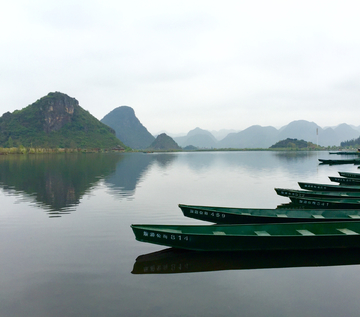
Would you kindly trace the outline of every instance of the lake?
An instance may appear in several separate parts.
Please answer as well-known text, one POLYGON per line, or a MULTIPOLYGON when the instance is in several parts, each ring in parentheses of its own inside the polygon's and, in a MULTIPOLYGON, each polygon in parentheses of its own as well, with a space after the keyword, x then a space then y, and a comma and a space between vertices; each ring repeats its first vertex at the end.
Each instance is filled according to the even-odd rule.
POLYGON ((276 195, 274 187, 299 189, 297 181, 330 183, 328 176, 338 176, 338 171, 359 171, 355 165, 318 165, 318 158, 334 158, 327 152, 279 152, 243 151, 237 152, 140 153, 29 155, 0 156, 0 317, 127 316, 293 316, 358 316, 360 308, 358 293, 360 282, 360 255, 346 252, 323 253, 319 252, 258 252, 219 254, 204 254, 197 252, 178 252, 159 246, 135 241, 130 224, 202 224, 197 220, 185 218, 178 207, 178 203, 200 205, 258 208, 273 208, 289 202, 287 198, 276 195))

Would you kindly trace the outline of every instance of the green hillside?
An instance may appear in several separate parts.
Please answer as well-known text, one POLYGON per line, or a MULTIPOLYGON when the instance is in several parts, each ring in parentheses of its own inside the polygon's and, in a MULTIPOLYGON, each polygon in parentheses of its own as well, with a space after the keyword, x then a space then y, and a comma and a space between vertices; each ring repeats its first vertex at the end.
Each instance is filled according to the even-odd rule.
POLYGON ((317 146, 311 142, 307 142, 307 141, 289 138, 285 139, 287 140, 282 140, 278 142, 270 147, 271 149, 284 148, 297 149, 316 148, 317 146))
POLYGON ((155 139, 141 123, 135 115, 134 110, 130 107, 126 106, 122 106, 113 110, 100 121, 105 124, 114 129, 118 138, 126 145, 134 149, 146 149, 155 139))
POLYGON ((354 139, 341 142, 340 145, 343 147, 349 147, 358 148, 360 145, 360 137, 355 139, 354 139))
POLYGON ((116 138, 114 130, 102 123, 81 107, 76 99, 59 92, 55 92, 43 97, 32 104, 21 110, 17 110, 12 113, 8 112, 4 114, 0 119, 0 147, 13 147, 21 145, 26 147, 61 148, 98 148, 105 149, 120 146, 125 148, 124 144, 116 138))
POLYGON ((148 148, 148 150, 165 151, 181 150, 181 146, 180 148, 177 143, 170 137, 168 136, 164 133, 161 133, 148 148))

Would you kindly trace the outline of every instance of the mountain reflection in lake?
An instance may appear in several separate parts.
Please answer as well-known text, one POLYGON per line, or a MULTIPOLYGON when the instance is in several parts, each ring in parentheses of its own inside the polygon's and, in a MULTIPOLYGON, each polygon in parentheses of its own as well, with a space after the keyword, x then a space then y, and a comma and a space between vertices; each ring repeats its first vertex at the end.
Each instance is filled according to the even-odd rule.
POLYGON ((105 183, 117 197, 130 197, 134 195, 137 184, 153 164, 157 163, 160 167, 165 168, 175 159, 176 155, 131 153, 125 154, 111 153, 97 154, 93 153, 83 154, 72 154, 15 155, 0 156, 0 185, 7 194, 22 195, 23 200, 35 201, 53 216, 67 213, 79 204, 81 197, 99 183, 102 178, 105 183))
POLYGON ((136 241, 129 225, 137 223, 184 224, 211 224, 183 216, 178 204, 258 208, 274 208, 290 201, 287 197, 277 196, 274 187, 299 189, 297 181, 324 183, 330 183, 328 176, 337 176, 338 171, 357 172, 357 166, 320 166, 317 158, 329 158, 327 152, 281 152, 243 151, 238 152, 140 153, 116 153, 0 156, 0 317, 25 317, 166 316, 240 316, 273 317, 284 316, 301 317, 358 316, 360 305, 357 297, 360 280, 359 249, 317 252, 258 252, 208 253, 175 250, 136 241))
POLYGON ((140 181, 146 174, 153 164, 157 163, 161 167, 165 168, 171 164, 176 157, 175 155, 167 154, 152 154, 132 153, 124 155, 121 161, 117 163, 116 169, 114 173, 106 177, 105 178, 105 182, 114 192, 114 194, 120 197, 130 197, 134 195, 137 185, 140 181))
POLYGON ((0 185, 7 193, 14 194, 23 195, 30 200, 35 199, 39 205, 50 211, 64 212, 80 203, 80 199, 85 193, 99 182, 99 179, 115 172, 117 162, 123 158, 119 155, 75 154, 70 154, 53 154, 31 155, 14 155, 0 156, 0 185))

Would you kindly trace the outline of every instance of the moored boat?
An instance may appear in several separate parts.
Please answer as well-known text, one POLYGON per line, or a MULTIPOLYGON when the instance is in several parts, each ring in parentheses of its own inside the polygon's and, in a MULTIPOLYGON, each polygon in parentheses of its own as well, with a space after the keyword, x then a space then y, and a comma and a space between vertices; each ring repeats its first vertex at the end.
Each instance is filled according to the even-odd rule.
POLYGON ((289 189, 279 188, 275 188, 275 192, 276 191, 278 195, 286 197, 312 198, 336 198, 340 199, 349 198, 359 198, 360 200, 360 191, 352 192, 332 191, 334 192, 328 191, 319 191, 299 190, 289 189))
POLYGON ((360 220, 360 210, 349 210, 349 209, 333 211, 317 209, 300 210, 298 209, 262 209, 240 208, 225 207, 199 206, 179 204, 179 206, 185 216, 191 218, 221 224, 243 224, 266 223, 278 223, 301 222, 332 221, 348 221, 352 219, 356 220, 360 220))
POLYGON ((312 183, 302 182, 298 182, 300 188, 307 190, 324 191, 333 191, 352 192, 360 192, 360 186, 350 186, 344 185, 324 184, 312 183))
POLYGON ((142 224, 130 225, 133 231, 137 240, 143 242, 183 249, 203 251, 234 251, 257 250, 296 250, 319 249, 356 248, 360 248, 360 221, 355 221, 351 222, 331 222, 264 224, 238 225, 216 225, 204 226, 182 225, 160 225, 142 224))
POLYGON ((353 178, 360 178, 360 173, 344 172, 338 172, 340 176, 344 177, 353 178))
POLYGON ((325 198, 307 198, 289 197, 293 203, 301 205, 306 205, 314 208, 327 209, 360 209, 360 199, 347 199, 325 198))
POLYGON ((358 158, 354 159, 337 159, 339 160, 333 159, 317 159, 323 164, 328 164, 332 165, 341 164, 360 164, 360 159, 358 158))
POLYGON ((336 182, 342 184, 351 185, 355 185, 360 186, 360 178, 355 178, 343 177, 339 177, 329 176, 329 178, 332 182, 336 182))
POLYGON ((334 152, 329 152, 329 154, 345 155, 360 155, 360 152, 358 151, 336 151, 334 152))

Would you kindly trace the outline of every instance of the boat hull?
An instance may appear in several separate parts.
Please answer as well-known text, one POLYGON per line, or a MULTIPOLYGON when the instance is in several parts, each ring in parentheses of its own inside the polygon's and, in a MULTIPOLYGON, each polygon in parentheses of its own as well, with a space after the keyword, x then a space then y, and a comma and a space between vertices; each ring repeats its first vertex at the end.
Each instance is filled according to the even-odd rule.
POLYGON ((281 209, 256 209, 221 207, 199 206, 178 204, 185 217, 221 224, 244 224, 267 223, 279 223, 302 222, 340 221, 360 220, 360 210, 337 210, 336 212, 332 211, 315 209, 311 210, 281 209))
POLYGON ((304 205, 309 206, 313 208, 330 209, 360 209, 360 200, 356 199, 340 199, 340 200, 328 198, 329 199, 313 198, 307 198, 289 197, 293 203, 300 205, 304 205))
POLYGON ((329 178, 332 182, 336 182, 341 184, 350 185, 355 185, 360 186, 360 178, 356 178, 342 177, 337 177, 329 176, 329 178))
POLYGON ((296 190, 279 188, 275 188, 275 192, 276 191, 278 195, 286 197, 310 198, 336 198, 340 199, 349 198, 359 198, 360 200, 360 191, 358 192, 346 192, 336 191, 332 192, 328 191, 316 191, 296 190))
POLYGON ((353 178, 360 178, 360 173, 343 172, 342 172, 338 172, 340 176, 344 177, 353 178))
POLYGON ((326 184, 310 183, 302 182, 298 182, 300 188, 307 190, 318 191, 333 191, 352 192, 360 192, 360 186, 352 186, 338 185, 326 184))
POLYGON ((317 159, 323 164, 335 165, 346 164, 360 164, 360 159, 337 159, 339 160, 333 159, 317 159))
POLYGON ((337 151, 335 152, 329 152, 329 154, 345 155, 360 155, 360 152, 358 151, 337 151))
POLYGON ((360 248, 360 222, 337 222, 315 223, 289 223, 285 224, 249 225, 180 226, 164 225, 133 225, 131 226, 137 240, 143 242, 183 249, 202 251, 236 251, 259 250, 298 250, 321 249, 354 248, 360 248))

